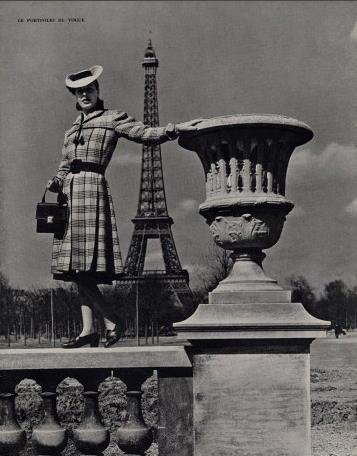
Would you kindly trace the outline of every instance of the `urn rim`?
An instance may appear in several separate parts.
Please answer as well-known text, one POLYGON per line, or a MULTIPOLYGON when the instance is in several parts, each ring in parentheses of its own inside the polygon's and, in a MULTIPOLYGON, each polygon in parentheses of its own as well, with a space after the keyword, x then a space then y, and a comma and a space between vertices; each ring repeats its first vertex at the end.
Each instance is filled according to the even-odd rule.
POLYGON ((197 130, 186 132, 181 134, 178 141, 179 145, 190 150, 196 150, 196 145, 194 139, 204 133, 210 133, 217 130, 227 129, 233 129, 260 128, 267 127, 277 129, 294 131, 296 133, 293 142, 296 147, 310 141, 313 137, 313 132, 310 126, 303 122, 291 117, 275 114, 253 114, 237 114, 214 117, 202 120, 197 126, 197 130))

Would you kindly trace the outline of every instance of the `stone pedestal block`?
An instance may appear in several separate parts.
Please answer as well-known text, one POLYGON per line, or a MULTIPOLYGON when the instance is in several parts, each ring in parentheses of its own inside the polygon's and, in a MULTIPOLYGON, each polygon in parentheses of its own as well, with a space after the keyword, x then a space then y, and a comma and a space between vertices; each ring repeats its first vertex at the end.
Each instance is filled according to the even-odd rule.
POLYGON ((307 344, 296 343, 280 345, 262 341, 259 345, 253 346, 245 344, 218 349, 198 351, 194 356, 194 416, 195 456, 219 455, 224 456, 263 456, 267 455, 282 456, 311 456, 310 425, 309 353, 307 344))
MULTIPOLYGON (((185 337, 192 343, 193 375, 193 388, 194 456, 263 456, 267 455, 282 456, 311 456, 310 419, 310 345, 314 338, 323 336, 329 323, 315 318, 308 313, 300 303, 282 302, 262 302, 262 293, 252 291, 247 296, 239 292, 230 296, 238 296, 246 302, 201 304, 193 315, 186 321, 174 324, 180 338, 185 337)), ((210 302, 217 300, 217 295, 210 302)))

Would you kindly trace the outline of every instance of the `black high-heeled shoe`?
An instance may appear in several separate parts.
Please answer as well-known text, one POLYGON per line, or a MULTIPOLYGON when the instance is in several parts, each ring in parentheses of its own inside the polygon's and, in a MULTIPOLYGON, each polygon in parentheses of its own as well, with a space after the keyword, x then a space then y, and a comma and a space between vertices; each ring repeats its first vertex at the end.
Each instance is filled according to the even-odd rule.
POLYGON ((69 349, 74 348, 78 348, 82 347, 86 345, 90 345, 90 347, 97 347, 99 346, 100 336, 98 333, 93 333, 91 334, 73 339, 65 343, 62 343, 62 348, 69 349))
POLYGON ((107 330, 106 333, 106 342, 104 343, 104 347, 107 348, 113 345, 120 340, 121 336, 121 330, 116 326, 112 329, 114 330, 107 330))

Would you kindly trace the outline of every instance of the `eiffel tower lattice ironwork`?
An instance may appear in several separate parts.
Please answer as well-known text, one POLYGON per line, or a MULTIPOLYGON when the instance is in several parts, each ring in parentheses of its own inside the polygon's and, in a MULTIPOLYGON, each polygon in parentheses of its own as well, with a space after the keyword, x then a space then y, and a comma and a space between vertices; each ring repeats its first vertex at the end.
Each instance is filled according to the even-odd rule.
MULTIPOLYGON (((158 281, 171 289, 175 296, 176 303, 187 307, 192 305, 192 292, 189 286, 189 276, 187 271, 182 268, 175 245, 171 229, 173 222, 172 218, 168 215, 163 176, 160 145, 151 146, 143 145, 142 154, 141 180, 137 215, 132 220, 134 228, 124 268, 124 275, 118 283, 140 283, 145 286, 145 281, 158 281), (161 247, 165 270, 145 270, 145 259, 147 252, 148 239, 158 239, 161 247)), ((144 124, 154 127, 159 126, 159 118, 156 73, 158 66, 158 61, 150 40, 142 63, 145 73, 144 112, 144 124)))

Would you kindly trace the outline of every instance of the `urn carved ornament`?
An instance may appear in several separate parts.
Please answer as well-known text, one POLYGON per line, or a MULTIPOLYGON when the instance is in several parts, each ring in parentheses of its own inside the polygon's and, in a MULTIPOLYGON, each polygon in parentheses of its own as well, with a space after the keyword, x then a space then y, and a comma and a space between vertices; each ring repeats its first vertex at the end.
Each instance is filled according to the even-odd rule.
POLYGON ((282 230, 285 219, 284 216, 278 217, 267 213, 259 214, 259 218, 248 212, 237 217, 229 217, 217 216, 210 226, 210 231, 216 244, 225 249, 232 250, 251 248, 263 249, 268 248, 275 244, 279 238, 282 230))

